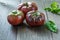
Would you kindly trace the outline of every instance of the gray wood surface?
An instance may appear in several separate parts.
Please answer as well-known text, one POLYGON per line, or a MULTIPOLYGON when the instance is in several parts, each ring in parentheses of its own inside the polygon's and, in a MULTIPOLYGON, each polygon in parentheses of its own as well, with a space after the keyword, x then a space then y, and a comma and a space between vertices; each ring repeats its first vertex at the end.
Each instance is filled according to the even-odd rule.
MULTIPOLYGON (((8 5, 4 5, 4 4, 0 3, 0 40, 60 40, 60 16, 59 15, 56 15, 49 12, 47 12, 50 20, 54 20, 56 23, 58 28, 58 33, 53 33, 46 29, 44 26, 42 26, 38 28, 29 28, 29 26, 27 26, 26 24, 21 25, 19 27, 17 26, 18 28, 13 27, 7 22, 7 16, 9 14, 9 12, 17 8, 17 6, 19 3, 22 3, 22 2, 36 2, 38 6, 38 9, 40 12, 44 12, 45 13, 45 11, 43 10, 45 7, 48 7, 51 2, 56 1, 60 4, 60 0, 0 0, 0 1, 3 1, 8 4, 8 5), (10 5, 11 4, 11 5, 10 5), (9 5, 9 6, 8 6, 9 5)), ((46 15, 46 14, 45 15, 46 15)))
POLYGON ((8 5, 7 5, 0 3, 0 40, 18 40, 16 39, 17 37, 17 28, 11 26, 7 21, 7 15, 8 15, 10 11, 14 10, 20 1, 20 0, 19 1, 15 0, 17 1, 13 0, 0 0, 1 1, 2 1, 8 4, 8 5), (9 4, 10 6, 8 6, 9 4), (11 2, 11 5, 10 4, 11 2))

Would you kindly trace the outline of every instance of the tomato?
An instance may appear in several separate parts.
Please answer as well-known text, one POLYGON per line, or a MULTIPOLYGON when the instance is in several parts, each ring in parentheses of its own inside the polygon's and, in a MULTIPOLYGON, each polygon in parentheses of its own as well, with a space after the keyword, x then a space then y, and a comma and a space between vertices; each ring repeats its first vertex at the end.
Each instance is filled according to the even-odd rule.
POLYGON ((34 11, 38 10, 38 8, 36 4, 37 3, 31 2, 26 2, 28 3, 23 3, 19 4, 18 9, 19 10, 20 10, 26 15, 27 12, 34 10, 34 11))
POLYGON ((34 27, 35 26, 39 26, 44 25, 45 19, 45 15, 44 14, 37 11, 31 11, 27 13, 26 16, 26 21, 28 25, 29 23, 29 25, 34 27))
POLYGON ((17 10, 13 10, 7 17, 8 22, 12 25, 18 25, 22 23, 24 19, 24 15, 22 11, 17 10))

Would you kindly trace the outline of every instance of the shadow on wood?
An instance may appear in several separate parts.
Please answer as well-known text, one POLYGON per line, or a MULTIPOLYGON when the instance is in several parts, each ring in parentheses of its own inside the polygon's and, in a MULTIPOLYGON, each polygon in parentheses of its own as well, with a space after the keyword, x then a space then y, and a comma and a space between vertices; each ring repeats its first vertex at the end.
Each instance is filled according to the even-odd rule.
POLYGON ((23 23, 23 24, 18 27, 20 34, 22 31, 22 33, 26 32, 25 33, 33 32, 32 33, 39 35, 38 36, 42 34, 44 37, 46 33, 47 34, 48 37, 49 33, 48 35, 47 33, 51 31, 47 30, 48 29, 44 26, 35 27, 31 27, 23 23))

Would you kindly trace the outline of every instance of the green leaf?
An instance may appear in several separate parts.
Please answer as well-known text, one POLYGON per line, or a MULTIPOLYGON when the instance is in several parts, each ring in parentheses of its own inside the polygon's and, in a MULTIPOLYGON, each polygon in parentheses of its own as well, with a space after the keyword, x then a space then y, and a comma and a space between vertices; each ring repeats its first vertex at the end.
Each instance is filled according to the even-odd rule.
POLYGON ((52 10, 51 12, 55 14, 58 14, 58 10, 52 10))
POLYGON ((47 11, 51 11, 51 8, 46 8, 43 10, 47 11))
POLYGON ((58 2, 52 2, 50 6, 51 6, 52 9, 56 9, 59 8, 58 2))
POLYGON ((59 12, 60 12, 60 9, 56 10, 59 12))
POLYGON ((55 23, 52 21, 47 21, 45 24, 45 25, 49 30, 53 32, 57 32, 57 28, 55 23))

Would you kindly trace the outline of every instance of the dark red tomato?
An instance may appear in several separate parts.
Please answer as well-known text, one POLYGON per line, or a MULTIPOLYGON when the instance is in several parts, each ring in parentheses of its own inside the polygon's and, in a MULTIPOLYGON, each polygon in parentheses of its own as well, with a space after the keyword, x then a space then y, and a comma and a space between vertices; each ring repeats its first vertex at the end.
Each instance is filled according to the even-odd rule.
POLYGON ((38 10, 38 8, 36 4, 37 3, 32 2, 28 2, 26 3, 22 3, 18 6, 18 10, 20 10, 26 15, 27 12, 34 10, 34 11, 38 10))
POLYGON ((23 12, 17 10, 13 10, 8 16, 7 18, 9 23, 12 25, 18 25, 22 23, 24 19, 24 15, 23 12))
POLYGON ((39 26, 44 25, 45 19, 45 15, 44 14, 37 11, 31 11, 27 13, 26 16, 26 20, 27 24, 29 24, 31 26, 39 26))

